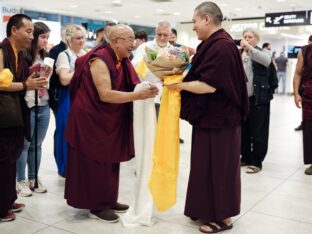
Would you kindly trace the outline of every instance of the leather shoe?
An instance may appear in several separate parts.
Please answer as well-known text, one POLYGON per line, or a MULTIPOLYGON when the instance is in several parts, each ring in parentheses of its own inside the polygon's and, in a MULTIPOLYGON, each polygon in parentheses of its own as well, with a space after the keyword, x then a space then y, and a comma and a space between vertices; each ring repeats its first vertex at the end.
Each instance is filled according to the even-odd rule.
POLYGON ((301 124, 293 130, 298 131, 303 130, 303 127, 301 122, 301 124))
POLYGON ((116 204, 112 209, 114 212, 119 213, 125 213, 129 208, 129 206, 125 204, 117 203, 116 204))
POLYGON ((305 174, 308 175, 312 175, 312 164, 311 166, 305 169, 305 174))
POLYGON ((13 203, 11 207, 11 210, 15 213, 19 212, 23 210, 24 207, 25 209, 25 204, 21 203, 13 203))
POLYGON ((109 209, 107 208, 101 211, 90 211, 89 217, 94 218, 106 223, 114 223, 119 221, 119 216, 114 213, 112 209, 109 209))

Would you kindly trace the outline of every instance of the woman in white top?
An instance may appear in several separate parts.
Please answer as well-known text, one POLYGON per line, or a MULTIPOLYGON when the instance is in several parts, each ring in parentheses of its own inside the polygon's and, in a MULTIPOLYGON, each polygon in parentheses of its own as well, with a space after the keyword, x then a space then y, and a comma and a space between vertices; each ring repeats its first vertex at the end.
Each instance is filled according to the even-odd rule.
MULTIPOLYGON (((41 158, 41 146, 46 134, 48 128, 50 117, 50 112, 48 103, 49 97, 47 89, 42 89, 38 91, 38 113, 35 121, 35 91, 29 89, 26 93, 25 98, 28 108, 30 108, 31 143, 24 139, 24 147, 20 157, 17 161, 17 176, 16 191, 21 196, 31 196, 33 191, 40 193, 46 192, 47 190, 42 184, 40 180, 38 180, 38 187, 34 189, 35 179, 35 136, 34 131, 36 120, 37 124, 37 171, 39 169, 41 158), (25 175, 26 163, 28 167, 28 181, 26 181, 25 175)), ((28 66, 38 65, 39 69, 41 64, 43 63, 43 58, 47 56, 46 49, 50 32, 49 26, 41 22, 36 22, 34 25, 34 38, 32 42, 31 47, 23 51, 25 57, 28 63, 28 66)))
POLYGON ((86 31, 82 26, 76 25, 74 24, 67 27, 65 31, 65 38, 68 48, 64 51, 60 53, 57 59, 56 64, 56 72, 60 78, 60 82, 62 86, 60 90, 58 107, 58 111, 56 117, 56 123, 55 152, 56 162, 58 169, 58 173, 65 178, 67 159, 67 144, 64 138, 64 133, 66 126, 67 121, 70 108, 70 102, 69 91, 68 86, 73 76, 75 68, 75 63, 76 59, 86 53, 83 49, 85 43, 86 31))

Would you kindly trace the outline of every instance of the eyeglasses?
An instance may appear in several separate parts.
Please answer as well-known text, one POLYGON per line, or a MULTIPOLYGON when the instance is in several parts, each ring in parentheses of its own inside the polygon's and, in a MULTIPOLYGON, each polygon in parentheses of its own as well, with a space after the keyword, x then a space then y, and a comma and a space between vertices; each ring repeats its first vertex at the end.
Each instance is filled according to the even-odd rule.
POLYGON ((84 36, 79 36, 81 37, 73 37, 74 40, 84 40, 85 39, 84 36))
POLYGON ((163 37, 162 36, 166 38, 170 36, 169 35, 165 33, 157 33, 158 38, 159 37, 163 37))
POLYGON ((133 45, 135 39, 131 38, 128 38, 118 37, 115 39, 121 39, 127 42, 129 45, 133 45))

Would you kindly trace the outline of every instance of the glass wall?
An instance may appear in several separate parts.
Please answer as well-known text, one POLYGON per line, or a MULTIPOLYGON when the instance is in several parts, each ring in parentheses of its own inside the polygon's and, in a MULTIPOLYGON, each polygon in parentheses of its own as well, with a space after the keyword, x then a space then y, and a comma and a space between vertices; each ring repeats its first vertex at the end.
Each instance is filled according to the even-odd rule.
MULTIPOLYGON (((94 40, 95 38, 94 34, 97 29, 100 28, 104 27, 108 21, 92 19, 85 18, 73 16, 64 15, 58 14, 48 13, 32 11, 24 9, 23 13, 27 15, 33 19, 41 20, 54 21, 60 22, 62 27, 67 24, 70 23, 79 24, 77 25, 82 25, 86 28, 88 32, 88 36, 87 39, 90 40, 94 40)), ((148 40, 150 40, 154 39, 154 33, 155 35, 154 27, 150 27, 138 25, 133 25, 129 24, 130 27, 132 27, 134 31, 144 30, 148 35, 148 40)))

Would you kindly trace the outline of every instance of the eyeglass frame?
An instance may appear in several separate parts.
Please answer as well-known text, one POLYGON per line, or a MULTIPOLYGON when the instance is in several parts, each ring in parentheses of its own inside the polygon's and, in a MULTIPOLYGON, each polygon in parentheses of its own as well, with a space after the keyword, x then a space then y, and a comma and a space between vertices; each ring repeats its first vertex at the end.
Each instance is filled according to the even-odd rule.
POLYGON ((119 37, 114 38, 117 39, 121 39, 125 41, 130 45, 134 45, 133 44, 135 40, 135 38, 131 39, 133 38, 127 38, 119 37))
POLYGON ((161 33, 157 33, 155 34, 159 37, 163 37, 162 36, 166 38, 171 36, 169 35, 171 34, 161 33))

